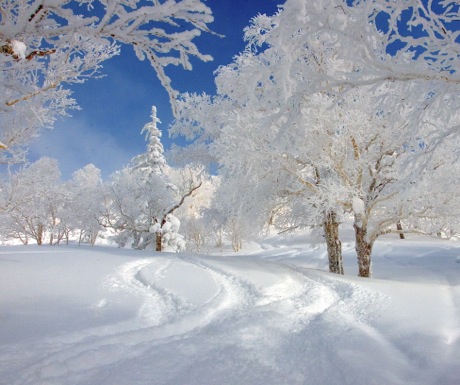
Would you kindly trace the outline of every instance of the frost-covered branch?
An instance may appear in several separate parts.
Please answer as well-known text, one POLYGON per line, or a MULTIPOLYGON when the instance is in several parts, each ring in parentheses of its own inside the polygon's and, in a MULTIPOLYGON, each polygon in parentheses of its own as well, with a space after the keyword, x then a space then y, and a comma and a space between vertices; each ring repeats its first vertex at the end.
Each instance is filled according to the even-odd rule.
MULTIPOLYGON (((213 21, 211 10, 200 0, 122 0, 95 0, 91 1, 71 0, 58 1, 50 0, 5 0, 0 3, 0 86, 2 90, 0 97, 0 140, 8 146, 9 153, 14 155, 44 127, 51 127, 57 117, 65 115, 77 105, 65 87, 100 75, 103 62, 120 53, 120 45, 132 46, 139 60, 147 60, 169 94, 174 113, 176 109, 176 93, 164 68, 170 65, 180 66, 189 71, 192 67, 192 57, 205 62, 213 58, 200 52, 193 40, 203 32, 210 33, 207 25, 213 21)), ((15 160, 11 156, 2 158, 3 162, 15 160)))

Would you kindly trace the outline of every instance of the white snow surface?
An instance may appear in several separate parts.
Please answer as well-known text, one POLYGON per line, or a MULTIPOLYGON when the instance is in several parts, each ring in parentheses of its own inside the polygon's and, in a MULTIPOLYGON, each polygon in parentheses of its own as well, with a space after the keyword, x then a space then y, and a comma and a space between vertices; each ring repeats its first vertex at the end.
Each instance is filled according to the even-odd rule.
POLYGON ((376 242, 374 260, 374 279, 356 278, 355 253, 351 242, 343 242, 346 276, 328 274, 325 246, 308 244, 305 233, 287 239, 272 237, 248 252, 217 254, 213 256, 143 252, 105 247, 47 246, 4 246, 0 248, 0 385, 162 385, 272 385, 293 384, 332 385, 399 385, 460 385, 460 243, 418 237, 402 241, 388 237, 376 242))

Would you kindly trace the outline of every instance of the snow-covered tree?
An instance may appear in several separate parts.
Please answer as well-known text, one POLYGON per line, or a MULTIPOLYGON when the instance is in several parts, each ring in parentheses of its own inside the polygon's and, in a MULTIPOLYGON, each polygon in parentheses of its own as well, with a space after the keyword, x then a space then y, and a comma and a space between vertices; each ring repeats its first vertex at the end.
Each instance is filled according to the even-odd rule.
POLYGON ((28 243, 28 239, 33 239, 40 245, 47 241, 51 244, 58 243, 65 235, 66 229, 60 219, 64 208, 69 203, 69 195, 67 190, 63 188, 60 178, 61 174, 56 160, 45 157, 13 174, 3 190, 4 197, 4 212, 8 218, 8 229, 4 229, 7 237, 14 237, 19 239, 24 243, 28 243))
POLYGON ((281 106, 282 110, 290 109, 296 112, 306 96, 321 92, 336 95, 340 99, 349 97, 356 92, 367 93, 367 97, 380 113, 393 115, 393 125, 382 130, 393 135, 382 142, 373 143, 367 137, 361 145, 356 142, 353 156, 348 159, 365 176, 371 174, 367 182, 362 178, 361 190, 353 199, 351 207, 355 215, 355 226, 360 275, 370 275, 370 256, 373 242, 380 233, 388 231, 389 223, 399 222, 398 218, 423 216, 426 208, 419 198, 406 196, 419 181, 417 177, 430 158, 420 161, 414 154, 414 160, 402 167, 402 158, 407 156, 411 147, 418 153, 426 153, 417 148, 422 142, 425 149, 434 150, 447 136, 459 133, 458 83, 459 31, 452 21, 458 19, 459 7, 452 2, 422 2, 404 1, 391 3, 384 1, 329 1, 307 2, 288 0, 280 13, 272 17, 258 16, 245 31, 251 50, 231 67, 226 68, 222 84, 232 87, 226 78, 238 73, 241 85, 249 81, 248 71, 241 71, 243 59, 247 67, 257 65, 260 69, 252 83, 257 92, 247 93, 250 98, 259 100, 277 83, 278 98, 272 98, 272 106, 281 106), (371 171, 367 174, 362 166, 356 165, 356 160, 367 159, 371 171), (382 170, 381 175, 376 175, 374 170, 382 170), (405 136, 398 135, 395 130, 402 131, 405 136), (418 207, 409 204, 418 200, 418 207), (379 214, 380 220, 371 219, 379 214))
POLYGON ((185 69, 192 69, 191 57, 208 62, 212 57, 201 53, 192 40, 204 31, 209 32, 207 25, 214 20, 210 10, 201 0, 183 0, 179 1, 161 0, 64 0, 59 2, 52 0, 5 0, 0 3, 0 86, 2 90, 0 97, 0 142, 5 150, 0 152, 0 163, 24 160, 24 148, 31 139, 39 134, 40 127, 52 126, 57 116, 63 115, 76 106, 67 85, 84 82, 88 78, 97 76, 101 68, 101 63, 119 53, 120 44, 131 46, 140 60, 147 60, 168 92, 173 106, 176 93, 171 86, 171 81, 164 69, 169 65, 181 66, 185 69))
POLYGON ((117 232, 117 243, 123 247, 130 239, 132 242, 131 247, 142 249, 156 244, 157 223, 166 215, 167 208, 174 204, 173 193, 160 175, 153 173, 147 175, 137 170, 127 167, 115 173, 106 185, 105 211, 103 217, 103 222, 105 226, 112 228, 117 232))
MULTIPOLYGON (((185 245, 186 243, 183 235, 179 234, 180 224, 179 219, 172 214, 167 214, 164 219, 164 222, 161 227, 161 235, 162 233, 161 242, 161 250, 156 251, 177 252, 185 250, 185 245)), ((158 232, 158 230, 155 231, 158 232)))
MULTIPOLYGON (((240 100, 239 88, 243 86, 228 74, 225 68, 221 70, 216 80, 220 90, 227 86, 228 93, 214 98, 201 95, 184 95, 182 101, 184 118, 174 127, 174 131, 199 136, 193 146, 200 147, 205 145, 206 150, 221 166, 220 171, 223 178, 222 185, 216 197, 216 205, 223 208, 217 210, 227 213, 226 225, 228 233, 233 235, 235 248, 239 249, 241 238, 249 238, 263 229, 266 224, 276 225, 283 231, 303 226, 324 226, 330 247, 330 261, 331 271, 342 272, 340 243, 337 230, 340 217, 334 212, 335 206, 319 205, 318 181, 319 169, 313 155, 307 148, 313 143, 306 126, 298 121, 295 126, 286 122, 287 116, 282 117, 277 110, 270 109, 270 102, 278 103, 275 99, 240 100), (319 213, 313 218, 311 207, 321 208, 319 213), (308 203, 312 194, 317 196, 315 202, 308 203)), ((238 58, 239 64, 244 63, 244 59, 238 58)), ((316 149, 320 149, 322 144, 318 143, 316 149)))
POLYGON ((460 206, 460 198, 458 192, 460 180, 460 168, 457 156, 457 150, 460 145, 460 137, 453 135, 436 147, 435 150, 429 152, 429 158, 423 170, 413 183, 415 188, 420 192, 419 198, 414 204, 420 213, 418 216, 412 216, 407 220, 402 222, 403 226, 403 231, 409 233, 419 233, 449 238, 450 237, 457 236, 460 232, 460 225, 457 213, 460 206))
POLYGON ((202 181, 201 187, 192 194, 183 205, 176 210, 175 215, 181 219, 181 231, 184 235, 188 245, 193 245, 196 252, 200 252, 204 247, 209 246, 213 242, 212 231, 212 226, 209 222, 206 214, 211 207, 214 195, 219 183, 219 178, 216 176, 209 176, 205 174, 203 168, 187 169, 188 174, 184 168, 176 169, 171 169, 175 175, 171 175, 171 171, 167 173, 173 178, 175 185, 184 184, 179 182, 185 178, 190 178, 190 173, 202 181))
POLYGON ((118 231, 117 242, 122 247, 131 239, 133 248, 143 249, 147 247, 153 247, 158 251, 162 251, 166 245, 169 252, 175 246, 177 251, 181 251, 186 246, 178 232, 180 225, 179 220, 173 215, 176 210, 183 205, 187 197, 200 187, 200 183, 194 180, 188 181, 187 192, 180 196, 178 189, 172 189, 173 185, 162 175, 153 173, 146 175, 137 170, 128 167, 115 173, 106 186, 106 208, 103 217, 103 224, 118 231))
POLYGON ((459 38, 458 20, 460 11, 457 3, 452 1, 437 1, 415 2, 411 0, 392 2, 380 0, 348 1, 341 0, 306 2, 299 0, 287 0, 279 13, 271 17, 260 14, 246 30, 246 37, 252 51, 264 53, 265 64, 252 82, 260 82, 259 90, 271 82, 283 83, 279 96, 279 100, 291 99, 291 105, 305 94, 327 91, 345 93, 356 88, 373 86, 368 96, 377 107, 409 115, 406 120, 413 137, 424 137, 425 142, 433 145, 452 132, 459 133, 459 38), (419 107, 406 111, 404 104, 408 101, 419 107), (339 67, 330 64, 331 57, 335 63, 344 63, 339 67), (269 56, 270 48, 276 48, 276 54, 269 56), (322 48, 318 52, 318 43, 322 48))
POLYGON ((138 170, 146 175, 154 173, 159 175, 163 173, 163 170, 166 164, 166 160, 164 156, 164 148, 161 142, 162 131, 157 126, 160 121, 157 117, 157 111, 155 106, 152 106, 152 110, 151 115, 152 121, 146 124, 142 129, 141 134, 145 134, 145 139, 147 142, 147 151, 144 153, 137 156, 131 161, 132 167, 134 170, 138 170))
POLYGON ((156 225, 149 231, 156 232, 156 251, 162 251, 165 244, 171 249, 171 247, 176 247, 175 251, 181 251, 185 249, 185 244, 184 237, 178 233, 180 222, 178 218, 173 215, 179 209, 183 206, 188 198, 194 195, 195 193, 202 185, 201 175, 195 175, 190 171, 188 172, 179 172, 182 177, 180 180, 175 180, 168 177, 166 180, 166 185, 169 190, 173 192, 174 199, 174 203, 166 208, 163 215, 156 218, 156 225), (175 184, 171 183, 171 180, 174 180, 175 184))
MULTIPOLYGON (((388 42, 370 21, 359 4, 382 4, 373 1, 350 4, 340 1, 307 2, 288 0, 281 11, 271 18, 260 14, 246 30, 247 49, 230 64, 219 69, 216 76, 217 96, 197 95, 184 95, 182 99, 181 119, 173 129, 173 133, 182 133, 194 140, 194 149, 205 148, 231 176, 253 175, 252 191, 262 185, 261 180, 269 180, 270 201, 262 200, 270 211, 281 205, 277 218, 287 217, 289 225, 323 225, 328 245, 330 271, 342 273, 338 226, 341 213, 352 212, 355 218, 356 245, 360 276, 370 276, 370 255, 375 239, 402 219, 423 214, 424 208, 414 186, 429 157, 423 157, 428 145, 439 144, 432 139, 437 130, 457 126, 459 119, 458 112, 449 101, 442 106, 442 113, 432 108, 434 100, 443 93, 436 87, 446 87, 451 80, 441 79, 438 84, 420 75, 406 80, 372 77, 372 72, 382 63, 399 63, 397 68, 415 69, 404 55, 392 56, 386 52, 388 42), (362 44, 354 50, 355 35, 362 44)), ((423 62, 420 66, 426 71, 429 65, 423 62)), ((429 70, 442 70, 434 64, 429 70)), ((412 55, 411 60, 420 59, 412 55)))
POLYGON ((113 175, 106 188, 106 205, 103 222, 106 226, 113 228, 118 232, 117 241, 120 246, 124 246, 128 240, 132 238, 132 247, 143 249, 153 245, 157 251, 171 250, 182 251, 186 244, 177 232, 180 226, 179 220, 172 214, 183 205, 187 197, 191 195, 201 186, 201 182, 192 173, 187 177, 181 179, 173 180, 166 171, 166 163, 163 153, 163 147, 160 140, 161 132, 157 126, 156 108, 152 107, 152 122, 145 125, 141 132, 146 134, 147 146, 147 152, 133 158, 129 166, 113 175))
POLYGON ((65 208, 65 217, 69 224, 69 230, 77 230, 79 233, 79 243, 86 241, 93 245, 96 241, 98 234, 102 228, 100 224, 100 217, 102 210, 103 199, 101 171, 91 163, 81 169, 74 172, 71 180, 64 185, 70 193, 70 202, 65 208))

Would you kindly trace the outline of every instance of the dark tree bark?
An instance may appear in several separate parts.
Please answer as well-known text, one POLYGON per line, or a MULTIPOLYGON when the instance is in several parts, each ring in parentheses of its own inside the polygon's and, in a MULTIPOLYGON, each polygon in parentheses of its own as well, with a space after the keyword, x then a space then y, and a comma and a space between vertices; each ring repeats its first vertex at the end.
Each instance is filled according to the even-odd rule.
POLYGON ((336 213, 333 211, 327 213, 323 224, 325 237, 327 246, 329 265, 329 272, 337 274, 344 274, 341 242, 339 238, 339 225, 336 213))
MULTIPOLYGON (((155 233, 156 246, 155 250, 158 252, 161 252, 162 250, 162 237, 163 235, 160 227, 160 230, 155 233)), ((166 216, 162 219, 161 223, 161 227, 162 227, 166 221, 166 216)))
MULTIPOLYGON (((186 198, 192 195, 194 191, 201 187, 202 183, 201 181, 198 185, 191 185, 190 190, 181 197, 180 201, 168 210, 164 215, 160 223, 161 227, 166 223, 166 219, 168 214, 173 214, 174 211, 181 207, 184 202, 186 198)), ((157 232, 156 233, 156 251, 161 252, 162 250, 162 234, 161 230, 157 232)))
POLYGON ((399 232, 400 239, 405 239, 405 235, 404 235, 401 221, 397 221, 397 224, 396 224, 398 232, 399 232))
POLYGON ((37 245, 42 245, 43 241, 44 229, 44 225, 40 223, 40 224, 37 225, 36 233, 36 237, 37 245))
POLYGON ((361 277, 371 277, 371 255, 373 244, 373 242, 367 240, 367 228, 359 225, 356 223, 354 224, 355 234, 355 249, 357 254, 359 274, 357 274, 361 277))
POLYGON ((164 235, 160 232, 159 232, 155 234, 156 242, 155 241, 156 246, 155 247, 155 251, 161 251, 162 247, 161 246, 162 235, 164 235))

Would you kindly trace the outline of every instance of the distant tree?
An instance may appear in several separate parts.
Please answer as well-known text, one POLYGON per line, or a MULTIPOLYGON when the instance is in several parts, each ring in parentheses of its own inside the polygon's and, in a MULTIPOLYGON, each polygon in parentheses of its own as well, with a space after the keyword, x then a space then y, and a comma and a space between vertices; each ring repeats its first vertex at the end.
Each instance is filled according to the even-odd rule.
POLYGON ((145 175, 153 174, 161 175, 166 165, 166 160, 164 154, 164 148, 161 142, 162 133, 156 124, 161 123, 157 116, 157 111, 155 106, 153 106, 151 111, 151 117, 152 121, 146 124, 141 131, 141 134, 145 134, 145 139, 147 142, 147 151, 133 158, 131 162, 131 166, 134 170, 138 170, 145 175))
POLYGON ((184 236, 189 248, 189 251, 192 247, 195 252, 199 253, 203 250, 205 246, 209 245, 210 238, 206 224, 205 220, 202 216, 192 218, 188 217, 184 218, 181 218, 181 231, 184 236))
POLYGON ((156 107, 152 107, 152 121, 145 125, 140 133, 146 133, 147 151, 133 158, 129 166, 114 174, 111 181, 106 184, 106 206, 103 217, 103 224, 118 231, 117 241, 120 246, 124 246, 128 240, 132 239, 132 247, 140 249, 155 245, 157 251, 166 250, 170 251, 175 248, 178 252, 186 246, 177 232, 180 226, 179 220, 172 214, 183 205, 186 199, 190 196, 201 186, 201 182, 191 173, 188 177, 176 180, 177 186, 166 173, 166 163, 161 142, 161 132, 157 127, 156 107))
POLYGON ((168 174, 176 185, 184 185, 183 181, 190 178, 193 174, 195 179, 200 178, 202 184, 200 188, 194 191, 184 204, 175 211, 175 215, 181 219, 181 233, 184 235, 188 245, 193 245, 196 252, 201 252, 203 248, 211 246, 213 240, 212 233, 212 225, 208 221, 207 212, 211 207, 214 196, 219 184, 219 177, 206 175, 202 167, 189 168, 188 169, 180 168, 175 168, 168 170, 168 174))
POLYGON ((40 245, 47 241, 51 244, 59 243, 64 236, 66 230, 60 219, 64 208, 68 203, 69 199, 67 191, 63 189, 60 179, 61 174, 56 160, 45 157, 12 175, 3 192, 5 196, 4 203, 5 213, 8 218, 9 229, 5 229, 6 235, 18 239, 27 244, 29 239, 33 239, 40 245))
POLYGON ((165 71, 168 65, 179 65, 188 70, 192 68, 190 57, 205 61, 211 60, 210 56, 201 54, 193 41, 202 31, 209 32, 207 25, 213 21, 210 9, 200 0, 167 1, 163 0, 65 0, 57 2, 50 0, 5 0, 0 3, 0 86, 2 90, 0 97, 0 148, 0 164, 23 161, 26 144, 38 134, 41 127, 51 127, 57 116, 66 115, 69 110, 77 107, 66 86, 76 83, 83 83, 86 79, 98 76, 103 62, 119 53, 119 44, 132 46, 139 60, 148 60, 161 82, 168 92, 173 106, 176 94, 165 71))
POLYGON ((188 178, 182 179, 182 183, 176 185, 169 183, 166 186, 174 191, 174 203, 165 209, 163 216, 156 217, 156 226, 151 231, 156 231, 156 251, 161 251, 166 250, 165 245, 169 251, 181 251, 185 249, 185 241, 182 240, 183 236, 178 234, 180 223, 179 219, 173 215, 176 211, 181 208, 189 197, 193 196, 198 189, 202 186, 201 176, 196 177, 190 172, 188 178))
POLYGON ((92 164, 89 164, 81 169, 74 172, 72 179, 63 186, 70 192, 70 202, 64 209, 63 217, 67 220, 69 230, 78 230, 79 234, 78 240, 79 244, 84 241, 88 242, 93 245, 96 241, 99 233, 102 228, 100 224, 100 216, 102 211, 103 199, 101 171, 92 164))
POLYGON ((161 176, 153 173, 146 175, 137 170, 127 167, 115 173, 106 184, 106 204, 102 223, 106 226, 114 229, 117 233, 117 242, 122 248, 130 239, 132 248, 143 249, 156 243, 156 233, 162 230, 157 228, 157 222, 166 215, 167 208, 174 204, 173 193, 161 176))
POLYGON ((417 176, 416 180, 413 184, 419 193, 418 199, 415 200, 414 205, 421 214, 417 216, 412 216, 407 220, 403 222, 405 234, 416 233, 446 238, 457 237, 460 233, 460 219, 457 213, 460 206, 460 195, 457 193, 460 187, 460 166, 457 151, 460 145, 460 137, 452 134, 448 139, 439 144, 434 150, 429 153, 429 158, 422 172, 417 176))
POLYGON ((256 203, 248 197, 252 194, 243 178, 224 178, 218 188, 214 196, 212 207, 214 211, 212 216, 207 221, 219 219, 222 230, 229 240, 231 244, 233 251, 238 252, 242 250, 244 241, 248 241, 252 239, 259 233, 261 228, 260 221, 260 217, 255 211, 262 206, 257 204, 253 205, 249 202, 256 203), (242 193, 246 199, 243 200, 242 193))

